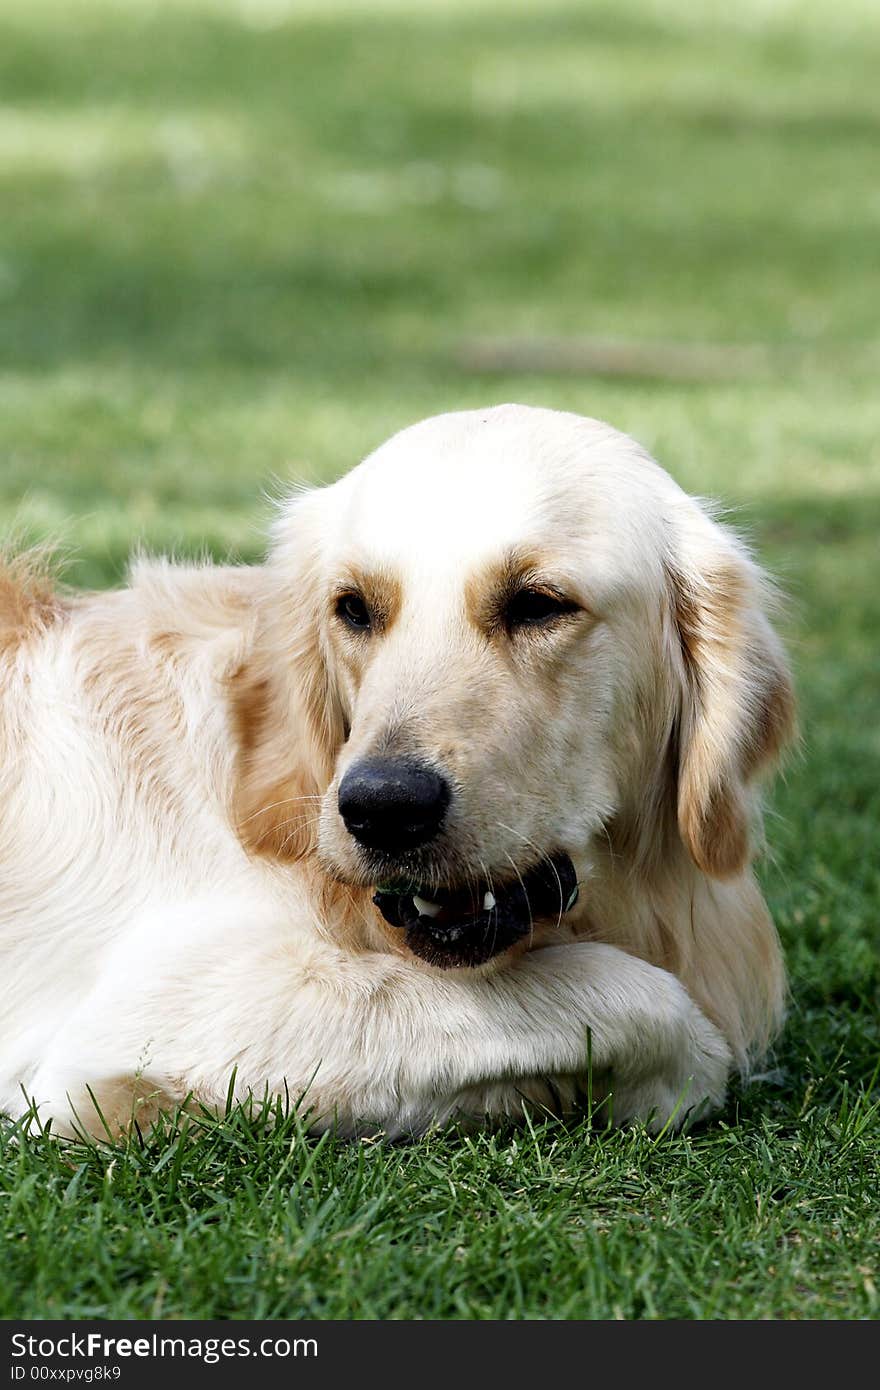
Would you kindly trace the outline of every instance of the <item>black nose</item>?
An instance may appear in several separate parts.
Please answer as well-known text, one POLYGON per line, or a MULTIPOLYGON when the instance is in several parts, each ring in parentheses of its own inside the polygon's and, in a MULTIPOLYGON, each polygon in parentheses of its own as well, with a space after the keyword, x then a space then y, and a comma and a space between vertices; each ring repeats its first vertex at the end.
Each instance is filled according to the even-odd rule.
POLYGON ((347 829, 362 845, 388 853, 398 853, 424 844, 434 838, 444 818, 450 797, 449 787, 445 780, 431 769, 410 760, 377 758, 360 761, 348 769, 340 784, 338 798, 339 811, 347 829))

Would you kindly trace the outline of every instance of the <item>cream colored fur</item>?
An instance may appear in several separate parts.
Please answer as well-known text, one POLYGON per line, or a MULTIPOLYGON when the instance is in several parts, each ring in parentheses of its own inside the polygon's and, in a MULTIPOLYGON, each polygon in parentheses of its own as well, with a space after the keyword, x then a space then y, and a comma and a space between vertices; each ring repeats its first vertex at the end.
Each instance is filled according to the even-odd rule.
POLYGON ((767 587, 743 547, 629 439, 595 420, 508 406, 428 420, 397 436, 335 485, 293 497, 279 518, 266 566, 235 569, 138 562, 124 591, 64 598, 13 565, 0 576, 0 1109, 20 1115, 31 1097, 57 1132, 104 1131, 91 1096, 113 1131, 187 1099, 221 1109, 234 1071, 236 1093, 304 1095, 314 1125, 404 1133, 455 1116, 517 1112, 524 1100, 567 1101, 584 1078, 589 1031, 597 1093, 613 1090, 613 1118, 662 1124, 721 1104, 731 1067, 747 1070, 779 1026, 785 985, 776 936, 749 866, 757 820, 755 780, 792 734, 792 694, 783 654, 767 620, 767 587), (563 922, 539 922, 526 946, 475 970, 438 971, 409 956, 372 906, 370 876, 335 806, 340 777, 355 758, 402 747, 441 768, 456 790, 436 863, 436 882, 510 878, 545 853, 567 852, 580 872, 580 902, 563 922), (579 603, 577 619, 526 640, 489 630, 480 617, 501 571, 513 567, 559 587, 579 603), (333 596, 345 585, 368 589, 387 610, 382 628, 355 642, 334 616, 333 596))

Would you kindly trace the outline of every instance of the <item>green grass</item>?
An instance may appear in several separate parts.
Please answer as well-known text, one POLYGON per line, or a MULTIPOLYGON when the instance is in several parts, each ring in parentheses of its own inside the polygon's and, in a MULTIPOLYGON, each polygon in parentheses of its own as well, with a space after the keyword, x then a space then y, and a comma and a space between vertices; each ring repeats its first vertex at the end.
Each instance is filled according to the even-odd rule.
POLYGON ((580 1122, 475 1137, 435 1136, 406 1148, 306 1140, 292 1118, 272 1130, 241 1113, 209 1126, 196 1145, 169 1134, 110 1153, 0 1137, 0 1315, 17 1316, 875 1318, 878 1221, 878 953, 880 773, 880 395, 879 259, 880 17, 871 0, 719 3, 637 0, 528 4, 498 0, 318 1, 6 0, 0 29, 0 528, 62 537, 77 584, 114 582, 133 543, 254 558, 278 480, 336 476, 397 427, 434 411, 512 398, 596 414, 638 436, 689 490, 724 500, 793 599, 787 633, 798 675, 804 743, 773 799, 763 877, 793 975, 790 1018, 767 1076, 733 1099, 722 1119, 685 1138, 601 1133, 580 1122), (462 354, 477 337, 509 334, 766 345, 768 365, 736 378, 703 383, 466 371, 462 354))

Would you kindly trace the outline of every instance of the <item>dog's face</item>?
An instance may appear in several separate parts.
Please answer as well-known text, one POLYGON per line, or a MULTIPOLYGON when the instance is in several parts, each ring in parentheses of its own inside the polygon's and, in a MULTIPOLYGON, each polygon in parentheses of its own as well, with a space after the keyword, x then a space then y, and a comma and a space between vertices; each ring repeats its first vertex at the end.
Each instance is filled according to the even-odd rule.
POLYGON ((740 869, 746 854, 743 782, 780 741, 790 713, 784 665, 756 605, 755 574, 740 550, 627 438, 596 422, 544 411, 504 407, 429 420, 397 436, 336 485, 295 500, 281 525, 271 569, 278 599, 267 627, 259 701, 249 733, 251 844, 275 852, 301 852, 302 839, 289 826, 316 829, 319 862, 336 881, 376 889, 378 909, 413 952, 439 965, 479 964, 528 934, 534 919, 562 917, 576 896, 576 880, 589 872, 590 845, 614 823, 631 822, 631 839, 658 837, 670 794, 690 852, 712 873, 740 869), (285 768, 285 732, 312 780, 285 768), (295 725, 307 721, 306 753, 295 725), (748 636, 756 651, 741 656, 748 636))
MULTIPOLYGON (((563 449, 555 455, 522 421, 453 416, 396 438, 346 481, 333 534, 326 539, 323 602, 326 646, 349 732, 322 803, 318 851, 328 872, 353 883, 417 888, 418 904, 442 904, 426 949, 439 956, 438 927, 459 917, 472 924, 457 940, 463 952, 509 943, 543 900, 557 918, 572 896, 564 859, 578 860, 619 800, 615 712, 639 662, 614 633, 639 582, 640 567, 621 553, 614 516, 603 516, 563 449), (508 900, 525 880, 530 907, 508 900), (483 945, 475 919, 495 928, 483 945), (502 899, 513 921, 499 924, 502 899), (539 884, 533 877, 543 866, 551 881, 539 884), (555 873, 566 891, 553 895, 555 873)), ((384 906, 407 917, 406 893, 391 891, 384 906)))

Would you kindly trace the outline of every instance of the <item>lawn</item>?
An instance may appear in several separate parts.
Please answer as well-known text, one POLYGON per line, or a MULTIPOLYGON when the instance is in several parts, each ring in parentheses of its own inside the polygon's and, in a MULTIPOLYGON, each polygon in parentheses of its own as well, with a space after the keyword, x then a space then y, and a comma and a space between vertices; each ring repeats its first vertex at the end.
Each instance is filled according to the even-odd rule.
POLYGON ((791 596, 787 632, 800 690, 803 745, 772 797, 763 881, 790 960, 792 991, 788 1025, 768 1068, 712 1123, 686 1137, 653 1138, 549 1121, 483 1136, 442 1135, 402 1148, 307 1139, 293 1116, 272 1128, 240 1111, 190 1143, 172 1131, 115 1151, 0 1139, 0 1317, 637 1318, 876 1318, 880 1219, 877 1098, 880 877, 880 392, 880 13, 873 1, 559 0, 5 0, 0 23, 0 530, 61 539, 73 584, 116 582, 134 544, 256 559, 271 499, 286 480, 334 477, 399 426, 435 411, 512 399, 598 414, 639 438, 689 490, 721 499, 791 596), (540 349, 543 339, 586 338, 646 346, 662 365, 665 344, 756 349, 708 373, 576 371, 540 349), (471 363, 486 338, 526 343, 526 367, 471 363))

